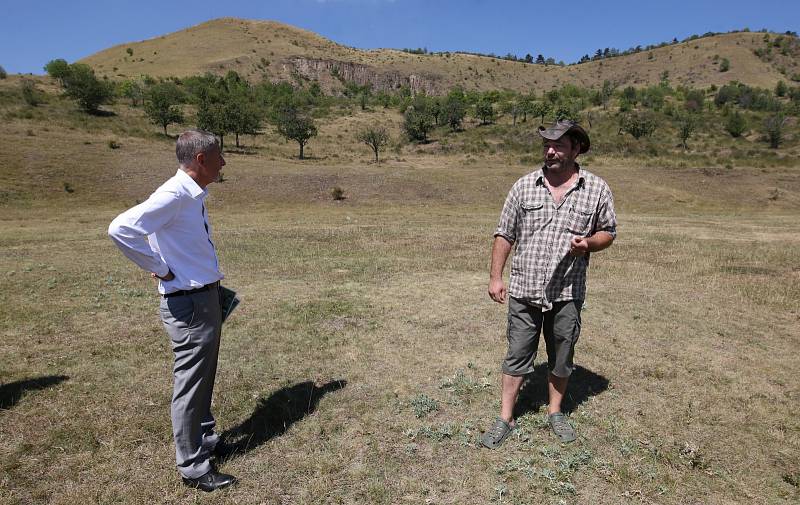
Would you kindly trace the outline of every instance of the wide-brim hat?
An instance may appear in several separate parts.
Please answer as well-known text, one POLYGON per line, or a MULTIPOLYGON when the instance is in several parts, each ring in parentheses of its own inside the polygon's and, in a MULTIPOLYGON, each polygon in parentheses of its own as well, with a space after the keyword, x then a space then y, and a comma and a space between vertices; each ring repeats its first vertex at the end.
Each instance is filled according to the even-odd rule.
POLYGON ((588 135, 584 129, 577 123, 571 120, 559 120, 549 127, 539 126, 538 133, 542 138, 550 140, 557 140, 568 133, 579 140, 580 148, 579 153, 584 153, 588 151, 590 147, 590 140, 588 135))

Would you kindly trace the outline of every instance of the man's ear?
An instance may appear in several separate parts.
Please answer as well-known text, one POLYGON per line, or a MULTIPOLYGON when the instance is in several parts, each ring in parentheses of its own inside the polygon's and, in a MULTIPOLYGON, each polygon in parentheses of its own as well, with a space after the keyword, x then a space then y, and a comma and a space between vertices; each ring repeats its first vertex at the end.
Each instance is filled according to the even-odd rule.
POLYGON ((195 159, 199 166, 204 166, 205 162, 205 154, 204 152, 200 152, 196 154, 195 159))

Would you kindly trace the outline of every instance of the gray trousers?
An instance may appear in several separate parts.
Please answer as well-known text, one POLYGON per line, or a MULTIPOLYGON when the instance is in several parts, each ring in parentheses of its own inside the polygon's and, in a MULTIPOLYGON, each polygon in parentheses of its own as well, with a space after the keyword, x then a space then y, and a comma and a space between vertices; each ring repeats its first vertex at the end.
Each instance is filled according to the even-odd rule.
POLYGON ((161 299, 160 310, 161 319, 170 338, 174 356, 174 386, 171 407, 171 415, 178 471, 186 478, 198 478, 212 469, 208 457, 220 438, 214 433, 215 420, 210 410, 217 365, 221 333, 221 313, 220 292, 217 287, 206 291, 161 299))

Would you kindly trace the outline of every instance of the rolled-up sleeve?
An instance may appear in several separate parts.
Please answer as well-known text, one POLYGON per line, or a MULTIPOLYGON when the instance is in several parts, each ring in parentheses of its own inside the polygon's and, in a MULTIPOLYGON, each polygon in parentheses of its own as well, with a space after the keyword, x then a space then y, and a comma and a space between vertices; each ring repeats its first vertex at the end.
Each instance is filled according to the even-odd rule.
POLYGON ((180 208, 180 201, 176 194, 168 192, 156 192, 144 202, 124 212, 115 218, 109 226, 108 231, 109 236, 126 257, 143 269, 155 273, 160 276, 165 276, 169 271, 169 267, 162 259, 160 254, 152 249, 147 236, 158 231, 168 224, 178 212, 180 208))
POLYGON ((617 221, 614 206, 613 196, 609 188, 606 186, 601 194, 598 206, 596 232, 601 231, 611 234, 615 239, 617 234, 616 230, 617 226, 617 221))
POLYGON ((499 222, 494 234, 495 237, 500 236, 504 238, 513 244, 516 240, 517 227, 519 215, 519 202, 514 188, 512 188, 507 197, 502 210, 499 222))

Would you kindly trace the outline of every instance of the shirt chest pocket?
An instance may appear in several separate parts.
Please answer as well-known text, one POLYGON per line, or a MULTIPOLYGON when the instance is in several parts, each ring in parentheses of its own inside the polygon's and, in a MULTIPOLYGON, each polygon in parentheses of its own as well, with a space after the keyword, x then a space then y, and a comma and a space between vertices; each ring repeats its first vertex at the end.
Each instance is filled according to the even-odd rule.
POLYGON ((594 214, 594 209, 588 205, 577 203, 570 208, 570 213, 567 222, 567 231, 573 234, 581 236, 586 236, 590 235, 591 227, 594 214))
POLYGON ((522 225, 523 232, 534 232, 540 230, 546 223, 549 218, 549 214, 544 201, 538 200, 520 202, 522 225))

